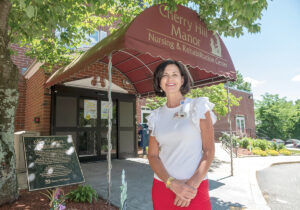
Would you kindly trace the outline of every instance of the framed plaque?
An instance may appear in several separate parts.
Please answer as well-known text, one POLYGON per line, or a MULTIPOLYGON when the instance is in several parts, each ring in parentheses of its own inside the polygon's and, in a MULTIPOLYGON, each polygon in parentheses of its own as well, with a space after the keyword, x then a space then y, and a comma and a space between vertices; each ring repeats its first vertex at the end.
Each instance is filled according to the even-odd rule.
POLYGON ((23 137, 24 144, 25 158, 29 191, 37 190, 81 183, 85 181, 83 175, 76 152, 71 135, 66 136, 45 136, 23 137))

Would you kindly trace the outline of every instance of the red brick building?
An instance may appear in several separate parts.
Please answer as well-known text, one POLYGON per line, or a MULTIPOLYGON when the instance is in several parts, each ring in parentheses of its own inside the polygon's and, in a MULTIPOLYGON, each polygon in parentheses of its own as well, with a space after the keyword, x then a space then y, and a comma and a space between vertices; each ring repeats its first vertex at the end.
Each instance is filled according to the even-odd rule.
MULTIPOLYGON (((186 33, 192 33, 195 39, 187 39, 173 38, 169 40, 158 38, 152 31, 169 34, 168 28, 172 24, 179 24, 166 18, 161 6, 155 6, 143 13, 131 24, 121 28, 109 38, 105 40, 67 66, 57 70, 51 75, 44 72, 42 64, 23 57, 24 51, 18 48, 20 57, 15 57, 14 61, 21 70, 26 70, 19 83, 20 97, 16 118, 16 131, 22 130, 38 132, 42 135, 72 135, 79 159, 98 159, 105 158, 107 151, 108 107, 108 97, 107 93, 108 85, 108 54, 113 56, 112 81, 112 96, 113 104, 112 125, 112 156, 118 158, 137 156, 137 124, 145 122, 145 116, 151 112, 145 106, 145 99, 139 98, 140 94, 148 95, 152 90, 152 77, 155 67, 165 58, 181 59, 186 61, 190 75, 194 80, 196 85, 218 84, 235 78, 235 70, 228 51, 218 35, 208 31, 195 12, 187 8, 180 6, 179 12, 197 24, 195 30, 186 33), (198 35, 204 42, 193 50, 190 41, 197 40, 198 35), (155 25, 155 18, 166 25, 155 25), (150 32, 145 26, 145 22, 150 28, 150 32), (174 40, 177 40, 176 49, 174 40)), ((239 108, 233 108, 231 117, 233 130, 243 133, 255 134, 253 103, 252 94, 231 89, 231 93, 244 97, 239 108)), ((228 124, 224 117, 215 125, 216 139, 222 131, 229 131, 228 124)), ((91 37, 95 44, 105 37, 107 32, 99 30, 91 37)))
MULTIPOLYGON (((254 105, 253 94, 248 92, 235 89, 231 88, 229 88, 230 93, 233 94, 236 98, 241 97, 243 98, 239 101, 240 105, 238 106, 231 107, 231 113, 230 115, 232 130, 235 135, 242 136, 246 136, 254 138, 256 137, 255 119, 254 110, 254 105)), ((222 117, 218 120, 214 126, 215 134, 215 138, 217 141, 222 134, 222 132, 229 132, 228 114, 227 116, 222 117)))
MULTIPOLYGON (((74 141, 77 146, 79 155, 83 157, 88 157, 92 154, 101 154, 99 158, 105 158, 106 152, 105 144, 107 128, 100 125, 105 123, 102 119, 97 119, 100 126, 88 127, 92 125, 87 124, 81 127, 80 123, 82 112, 84 108, 84 100, 94 101, 97 105, 97 111, 101 113, 101 105, 102 101, 107 101, 107 65, 100 63, 95 63, 88 66, 81 71, 71 77, 49 89, 44 86, 51 75, 45 73, 41 67, 41 63, 36 63, 24 56, 24 50, 15 46, 13 48, 19 51, 18 56, 13 56, 13 60, 20 70, 19 89, 20 94, 18 107, 15 119, 15 131, 19 131, 23 130, 40 132, 41 135, 65 135, 69 134, 73 136, 74 141), (93 147, 91 148, 80 145, 89 141, 94 141, 93 147), (96 152, 98 146, 102 149, 96 152), (86 151, 80 151, 80 147, 84 149, 86 151), (96 86, 91 85, 96 81, 96 86), (71 108, 77 106, 76 110, 71 108)), ((118 158, 137 155, 137 131, 139 123, 145 123, 145 117, 151 112, 145 105, 147 99, 136 97, 136 92, 133 86, 124 75, 114 68, 112 72, 113 91, 112 95, 114 103, 114 114, 116 119, 113 123, 112 137, 114 157, 118 158), (121 104, 128 108, 128 103, 131 104, 131 111, 133 123, 129 126, 120 125, 125 123, 120 121, 120 117, 128 112, 120 113, 121 104), (126 138, 136 139, 126 143, 120 140, 120 131, 126 138), (123 148, 128 148, 123 153, 120 149, 123 143, 123 148), (135 132, 127 132, 131 130, 135 132)), ((237 97, 242 97, 239 107, 232 107, 231 116, 232 131, 238 135, 244 135, 255 137, 254 101, 251 93, 230 88, 230 92, 237 97)), ((229 124, 226 116, 220 118, 214 126, 215 132, 215 140, 218 140, 222 132, 229 132, 229 124)))

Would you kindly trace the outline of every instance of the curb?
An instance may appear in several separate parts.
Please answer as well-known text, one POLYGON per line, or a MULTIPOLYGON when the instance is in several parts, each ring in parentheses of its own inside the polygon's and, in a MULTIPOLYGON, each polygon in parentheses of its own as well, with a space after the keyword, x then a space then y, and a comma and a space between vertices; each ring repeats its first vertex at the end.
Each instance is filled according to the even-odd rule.
POLYGON ((271 167, 272 166, 286 164, 291 164, 300 163, 300 161, 289 161, 285 162, 281 162, 273 163, 269 166, 271 167))

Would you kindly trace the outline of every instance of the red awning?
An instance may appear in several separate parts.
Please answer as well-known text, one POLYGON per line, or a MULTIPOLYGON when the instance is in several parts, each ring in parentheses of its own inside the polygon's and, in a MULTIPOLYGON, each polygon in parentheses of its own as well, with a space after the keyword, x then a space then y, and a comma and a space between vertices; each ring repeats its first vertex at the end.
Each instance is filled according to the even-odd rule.
POLYGON ((153 92, 152 79, 153 73, 157 65, 164 60, 171 59, 179 61, 186 65, 192 77, 195 86, 200 86, 219 83, 228 80, 235 80, 236 76, 235 69, 229 54, 223 42, 218 34, 214 34, 206 28, 205 24, 199 19, 196 12, 188 8, 179 5, 177 12, 170 12, 164 9, 164 5, 157 5, 147 9, 138 16, 131 22, 110 35, 91 48, 67 66, 58 70, 50 77, 46 83, 47 87, 63 82, 70 76, 82 70, 89 65, 95 62, 102 62, 108 64, 108 55, 112 52, 112 66, 122 72, 132 83, 135 86, 137 93, 144 95, 153 92))

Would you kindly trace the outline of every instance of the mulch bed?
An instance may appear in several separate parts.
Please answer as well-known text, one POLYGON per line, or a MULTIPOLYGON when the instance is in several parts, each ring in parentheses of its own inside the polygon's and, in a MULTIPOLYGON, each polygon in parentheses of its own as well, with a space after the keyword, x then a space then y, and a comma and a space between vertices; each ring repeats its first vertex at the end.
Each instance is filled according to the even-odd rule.
MULTIPOLYGON (((46 193, 46 190, 39 190, 30 192, 27 190, 20 190, 19 195, 19 199, 14 202, 13 203, 0 206, 0 210, 19 210, 23 209, 28 210, 39 210, 44 209, 46 210, 50 208, 49 205, 49 199, 44 195, 40 192, 46 193)), ((109 206, 105 203, 107 202, 101 198, 100 197, 97 201, 93 201, 90 205, 90 203, 78 203, 74 202, 66 201, 66 209, 71 210, 117 210, 120 209, 114 206, 107 207, 109 206)), ((69 186, 61 187, 63 190, 65 194, 74 189, 78 186, 74 185, 73 186, 69 186)))
POLYGON ((252 152, 251 153, 248 149, 238 148, 238 152, 236 153, 238 153, 238 157, 242 157, 245 156, 253 155, 252 152))

